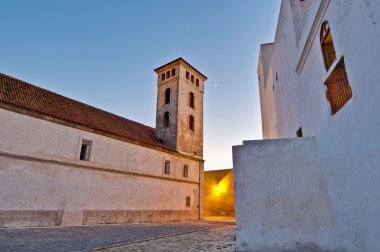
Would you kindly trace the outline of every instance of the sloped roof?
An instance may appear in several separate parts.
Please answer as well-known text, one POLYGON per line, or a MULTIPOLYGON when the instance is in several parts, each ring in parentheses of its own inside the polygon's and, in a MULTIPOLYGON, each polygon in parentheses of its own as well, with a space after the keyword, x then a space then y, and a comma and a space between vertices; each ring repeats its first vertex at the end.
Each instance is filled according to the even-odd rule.
POLYGON ((151 145, 155 145, 160 147, 164 147, 157 142, 154 128, 130 120, 74 100, 17 79, 0 73, 0 102, 35 112, 44 115, 55 118, 99 131, 151 145))

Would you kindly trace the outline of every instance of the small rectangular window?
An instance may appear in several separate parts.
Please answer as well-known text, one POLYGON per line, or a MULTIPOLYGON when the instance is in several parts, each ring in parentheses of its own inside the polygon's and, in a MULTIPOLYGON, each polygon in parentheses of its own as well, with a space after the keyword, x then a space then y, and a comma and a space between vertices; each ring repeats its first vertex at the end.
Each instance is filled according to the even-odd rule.
POLYGON ((170 161, 165 160, 167 161, 165 161, 164 174, 170 174, 170 161))
POLYGON ((91 151, 92 142, 87 140, 82 140, 80 155, 80 160, 87 161, 91 160, 90 159, 91 151))
POLYGON ((172 77, 175 76, 176 70, 175 68, 171 70, 171 75, 172 77))
POLYGON ((191 75, 191 82, 194 83, 194 75, 191 75))
POLYGON ((167 71, 166 74, 166 79, 170 78, 170 71, 167 71))
POLYGON ((162 73, 161 76, 161 81, 164 81, 165 79, 165 73, 162 73))
POLYGON ((200 79, 196 78, 196 86, 199 87, 199 80, 200 79))
POLYGON ((190 80, 188 79, 190 79, 190 74, 187 70, 186 73, 186 79, 190 80))
POLYGON ((191 197, 187 196, 186 199, 186 207, 190 207, 191 205, 191 197))
POLYGON ((184 165, 183 170, 183 175, 184 177, 188 177, 188 165, 184 165))

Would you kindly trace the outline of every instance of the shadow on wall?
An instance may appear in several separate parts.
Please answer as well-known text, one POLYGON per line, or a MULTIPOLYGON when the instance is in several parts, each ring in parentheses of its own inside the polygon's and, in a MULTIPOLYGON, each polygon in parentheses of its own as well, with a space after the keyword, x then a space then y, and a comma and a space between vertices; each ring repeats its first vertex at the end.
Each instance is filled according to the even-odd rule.
POLYGON ((204 176, 204 210, 205 216, 235 216, 234 194, 233 169, 225 169, 222 170, 205 171, 204 176))

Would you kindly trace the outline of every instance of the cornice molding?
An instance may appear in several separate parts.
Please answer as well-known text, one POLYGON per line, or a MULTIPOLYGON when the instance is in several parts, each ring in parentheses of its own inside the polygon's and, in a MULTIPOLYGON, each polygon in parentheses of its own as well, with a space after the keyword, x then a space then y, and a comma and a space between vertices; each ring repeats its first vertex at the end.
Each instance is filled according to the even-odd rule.
POLYGON ((53 158, 48 158, 42 157, 23 154, 16 153, 5 151, 0 150, 0 156, 4 156, 10 158, 20 160, 24 160, 32 162, 36 162, 57 165, 65 166, 67 167, 83 169, 92 170, 96 171, 101 172, 113 173, 133 176, 144 177, 155 179, 173 181, 183 183, 195 184, 199 184, 199 181, 180 179, 171 177, 167 177, 136 172, 126 171, 120 169, 122 168, 109 168, 89 163, 86 161, 73 161, 75 162, 70 161, 57 159, 53 158))
POLYGON ((0 101, 0 109, 2 109, 17 113, 23 115, 58 124, 64 126, 73 128, 89 132, 95 134, 125 142, 136 145, 166 153, 199 162, 205 162, 202 157, 191 155, 184 154, 177 151, 166 148, 164 146, 160 146, 152 145, 135 140, 98 130, 93 129, 86 126, 81 125, 67 121, 57 118, 42 114, 37 112, 12 105, 0 101))
POLYGON ((315 17, 313 23, 306 41, 304 46, 296 68, 296 72, 299 76, 301 72, 308 56, 313 43, 315 38, 316 34, 318 34, 319 28, 323 20, 326 11, 331 0, 321 0, 321 2, 319 8, 315 17))

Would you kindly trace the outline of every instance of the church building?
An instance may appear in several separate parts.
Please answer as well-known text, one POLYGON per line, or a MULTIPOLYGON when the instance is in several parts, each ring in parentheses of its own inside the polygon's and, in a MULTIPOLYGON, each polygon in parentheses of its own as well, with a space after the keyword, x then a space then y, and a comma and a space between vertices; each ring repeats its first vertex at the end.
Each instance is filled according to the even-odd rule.
POLYGON ((153 128, 68 98, 4 74, 0 75, 0 227, 43 226, 58 226, 199 220, 203 215, 203 101, 204 85, 207 77, 183 59, 179 58, 153 70, 157 73, 157 91, 156 126, 153 128))

